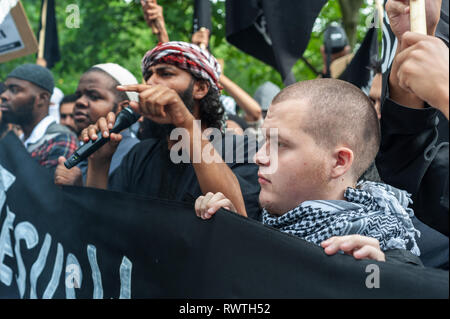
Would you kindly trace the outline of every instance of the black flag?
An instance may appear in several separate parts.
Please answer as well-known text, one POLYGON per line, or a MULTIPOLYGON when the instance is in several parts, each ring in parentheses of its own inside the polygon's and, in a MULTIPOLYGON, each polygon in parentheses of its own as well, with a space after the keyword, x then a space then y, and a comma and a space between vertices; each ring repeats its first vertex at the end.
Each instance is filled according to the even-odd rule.
POLYGON ((44 59, 46 60, 48 69, 52 68, 60 59, 60 55, 58 39, 57 24, 56 16, 55 11, 55 0, 43 0, 41 7, 41 21, 40 21, 38 37, 39 39, 39 34, 42 27, 42 18, 43 12, 44 2, 47 1, 47 8, 46 21, 45 36, 44 59))
POLYGON ((286 85, 294 83, 295 79, 291 71, 292 67, 302 56, 308 44, 314 23, 323 6, 328 1, 324 0, 307 1, 303 0, 226 0, 227 40, 238 48, 275 68, 281 75, 286 85))
POLYGON ((210 31, 212 31, 211 12, 211 4, 210 0, 195 0, 194 7, 193 33, 197 32, 200 28, 204 27, 210 31))
POLYGON ((371 69, 370 71, 370 65, 378 59, 378 34, 376 28, 370 28, 363 42, 351 62, 343 73, 339 78, 343 80, 351 83, 363 90, 367 94, 369 93, 372 80, 375 75, 371 69))

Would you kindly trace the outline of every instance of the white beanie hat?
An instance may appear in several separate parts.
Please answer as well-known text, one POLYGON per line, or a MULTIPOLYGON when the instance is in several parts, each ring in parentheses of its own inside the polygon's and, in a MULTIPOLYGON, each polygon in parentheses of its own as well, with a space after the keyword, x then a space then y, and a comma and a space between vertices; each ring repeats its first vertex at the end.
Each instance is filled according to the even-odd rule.
MULTIPOLYGON (((114 63, 108 63, 104 64, 99 64, 92 67, 100 69, 108 74, 113 78, 121 85, 129 85, 138 84, 137 80, 131 72, 119 65, 114 63)), ((139 98, 138 93, 134 92, 125 92, 130 100, 131 101, 139 102, 139 98)))

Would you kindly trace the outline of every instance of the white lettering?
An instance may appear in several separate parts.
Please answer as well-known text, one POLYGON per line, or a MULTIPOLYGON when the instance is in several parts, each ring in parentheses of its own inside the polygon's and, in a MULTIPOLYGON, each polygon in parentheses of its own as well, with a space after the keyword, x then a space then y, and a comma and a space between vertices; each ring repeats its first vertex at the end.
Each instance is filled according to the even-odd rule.
POLYGON ((10 234, 10 230, 13 230, 13 223, 16 215, 9 211, 9 207, 7 205, 7 215, 4 222, 0 235, 0 280, 4 285, 10 286, 12 281, 13 273, 11 268, 3 264, 5 256, 14 257, 13 254, 11 239, 10 234))
POLYGON ((120 283, 121 281, 120 295, 119 299, 131 299, 131 282, 132 262, 125 256, 124 255, 120 268, 120 283))
POLYGON ((52 299, 52 298, 58 287, 62 271, 63 265, 64 251, 62 246, 59 242, 57 248, 57 252, 55 260, 55 264, 53 270, 52 276, 48 285, 44 293, 42 298, 45 299, 52 299))
POLYGON ((44 242, 42 246, 37 259, 31 268, 30 275, 30 299, 37 299, 37 290, 36 292, 37 281, 45 266, 51 244, 51 237, 48 233, 45 236, 44 242))
POLYGON ((94 286, 93 299, 103 299, 103 291, 101 273, 97 262, 96 247, 92 245, 88 245, 87 250, 88 257, 92 272, 92 278, 94 286))
POLYGON ((26 272, 23 260, 21 255, 20 248, 20 240, 22 239, 26 242, 27 249, 32 249, 37 245, 39 241, 39 237, 36 229, 31 223, 27 222, 20 222, 16 227, 14 232, 15 236, 15 251, 19 274, 16 278, 17 285, 19 289, 20 298, 23 298, 25 292, 26 280, 26 272))

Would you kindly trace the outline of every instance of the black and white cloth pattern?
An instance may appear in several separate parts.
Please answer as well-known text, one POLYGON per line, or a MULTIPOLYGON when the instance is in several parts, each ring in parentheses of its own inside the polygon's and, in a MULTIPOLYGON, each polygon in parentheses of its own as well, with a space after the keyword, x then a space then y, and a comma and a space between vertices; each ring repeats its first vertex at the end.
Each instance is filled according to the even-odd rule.
POLYGON ((414 215, 412 209, 407 207, 412 201, 408 193, 385 184, 363 181, 358 184, 356 188, 347 188, 343 196, 348 200, 328 200, 306 201, 299 206, 281 216, 273 216, 264 209, 263 214, 263 223, 284 232, 301 238, 318 245, 323 241, 335 236, 342 236, 356 234, 376 238, 380 243, 380 247, 382 251, 393 249, 407 249, 419 257, 420 251, 416 242, 415 236, 420 237, 420 232, 414 228, 411 219, 414 215))

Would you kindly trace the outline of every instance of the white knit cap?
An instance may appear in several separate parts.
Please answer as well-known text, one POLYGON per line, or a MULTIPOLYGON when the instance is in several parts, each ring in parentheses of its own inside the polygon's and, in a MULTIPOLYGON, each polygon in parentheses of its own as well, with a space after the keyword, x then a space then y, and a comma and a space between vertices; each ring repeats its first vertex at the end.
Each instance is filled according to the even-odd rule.
MULTIPOLYGON (((131 72, 119 65, 114 63, 108 63, 104 64, 99 64, 94 66, 94 68, 98 68, 109 74, 112 77, 121 85, 127 85, 138 84, 138 82, 131 72)), ((139 102, 139 98, 138 93, 134 92, 125 92, 131 101, 139 102)))

